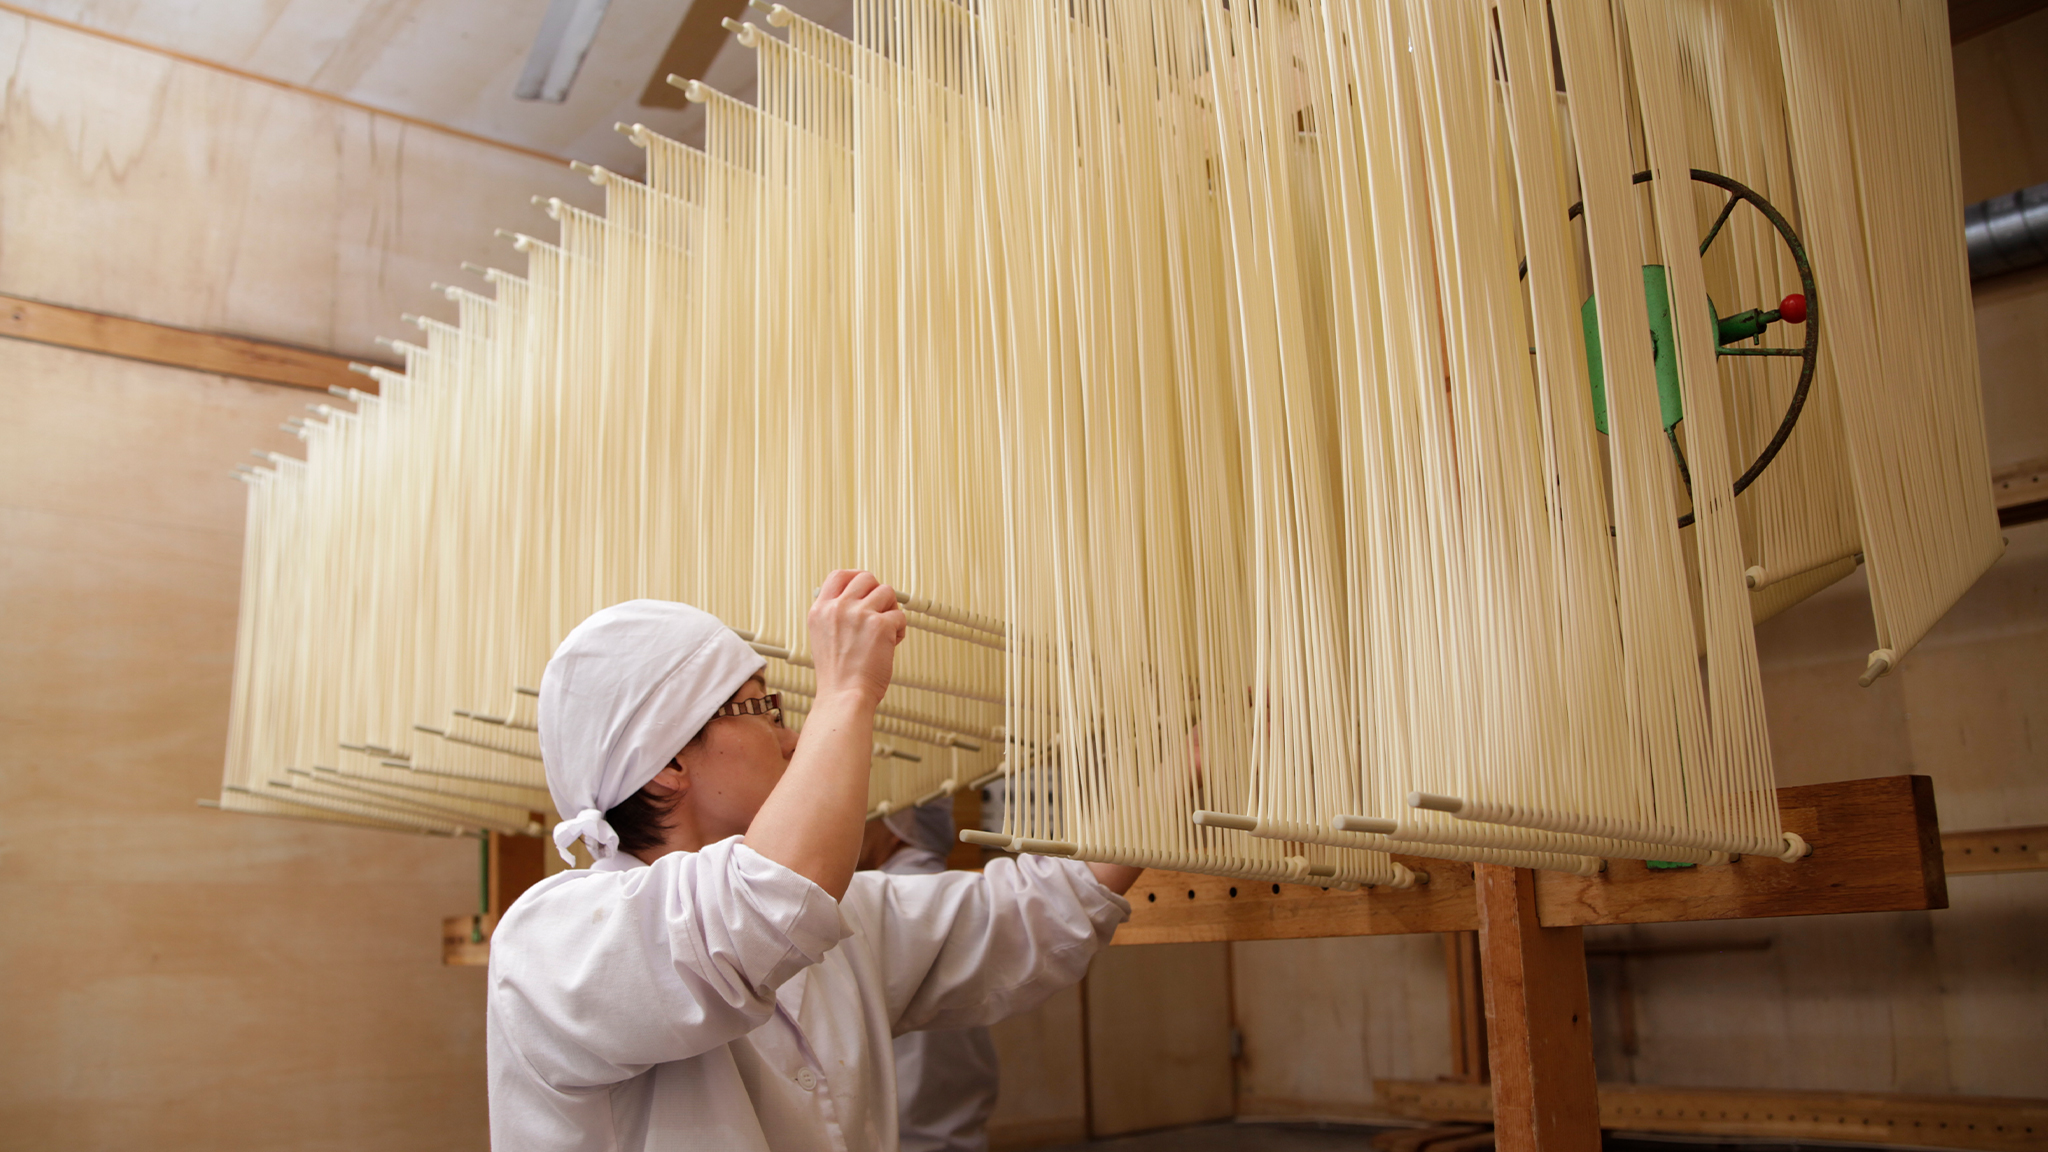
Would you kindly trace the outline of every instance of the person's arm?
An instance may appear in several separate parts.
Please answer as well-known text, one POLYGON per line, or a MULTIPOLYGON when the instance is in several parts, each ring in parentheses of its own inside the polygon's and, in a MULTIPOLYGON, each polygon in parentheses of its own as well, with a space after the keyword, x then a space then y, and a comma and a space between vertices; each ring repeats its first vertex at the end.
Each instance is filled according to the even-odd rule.
POLYGON ((840 570, 828 576, 808 614, 817 693, 786 771, 747 829, 744 842, 751 850, 810 879, 836 900, 844 896, 859 854, 866 815, 875 710, 889 684, 895 647, 903 635, 907 622, 892 590, 867 572, 840 570))
POLYGON ((1031 855, 993 859, 982 873, 955 871, 925 876, 860 876, 842 906, 864 945, 877 951, 884 970, 893 1029, 898 1032, 990 1024, 1031 1008, 1084 975, 1091 956, 1108 942, 1131 908, 1127 900, 1111 892, 1080 862, 1031 855))
POLYGON ((1143 872, 1142 868, 1124 866, 1095 862, 1091 862, 1088 866, 1099 882, 1120 896, 1126 894, 1143 872))

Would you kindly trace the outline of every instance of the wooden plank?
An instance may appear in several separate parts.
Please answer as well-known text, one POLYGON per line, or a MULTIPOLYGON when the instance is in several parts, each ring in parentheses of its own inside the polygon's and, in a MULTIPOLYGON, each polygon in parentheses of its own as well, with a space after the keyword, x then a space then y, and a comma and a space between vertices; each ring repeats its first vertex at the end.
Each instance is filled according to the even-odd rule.
POLYGON ((1431 883, 1407 890, 1373 888, 1350 892, 1291 884, 1276 884, 1149 869, 1127 895, 1133 906, 1132 918, 1116 931, 1115 945, 1235 940, 1255 940, 1476 930, 1479 918, 1472 894, 1472 865, 1397 855, 1396 859, 1431 876, 1431 883))
MULTIPOLYGON (((1599 1086, 1600 1125, 1603 1129, 1677 1134, 1850 1141, 1859 1143, 1982 1150, 1986 1152, 2032 1152, 2048 1145, 2048 1100, 2035 1099, 1876 1093, 1807 1092, 1604 1084, 1599 1086)), ((1378 1106, 1389 1114, 1432 1122, 1484 1122, 1493 1116, 1487 1087, 1440 1081, 1377 1081, 1378 1106)))
POLYGON ((1945 870, 1950 874, 1967 874, 2048 870, 2048 826, 2019 827, 1952 832, 1943 832, 1941 838, 1945 870))
MULTIPOLYGON (((1596 878, 1538 872, 1537 895, 1541 923, 1548 927, 1945 908, 1948 900, 1931 781, 1925 776, 1901 776, 1778 789, 1784 826, 1808 839, 1814 854, 1793 864, 1752 855, 1725 866, 1650 870, 1642 861, 1614 861, 1596 878)), ((1350 892, 1149 870, 1132 890, 1133 916, 1117 933, 1116 944, 1297 938, 1476 930, 1479 920, 1472 899, 1472 865, 1397 855, 1407 866, 1430 874, 1433 882, 1407 891, 1381 888, 1350 892)))
POLYGON ((665 79, 673 73, 685 80, 701 80, 730 38, 722 22, 741 17, 746 11, 746 0, 695 0, 686 7, 681 23, 647 81, 638 102, 641 107, 680 109, 688 105, 684 91, 668 84, 665 79))
POLYGON ((1505 1152, 1598 1152, 1601 1146, 1591 1029, 1590 996, 1580 927, 1543 927, 1538 920, 1536 880, 1532 871, 1484 864, 1476 868, 1475 892, 1480 914, 1479 936, 1497 1148, 1505 1152))
POLYGON ((333 385, 375 394, 379 388, 373 378, 350 371, 348 358, 292 346, 187 329, 0 294, 0 335, 190 370, 324 392, 333 385))
POLYGON ((1793 864, 1753 855, 1728 865, 1675 870, 1650 869, 1642 861, 1610 861, 1605 872, 1591 878, 1548 872, 1538 874, 1538 902, 1544 926, 1645 923, 1946 908, 1948 902, 1931 780, 1924 776, 1900 776, 1778 789, 1783 827, 1806 838, 1813 854, 1793 864))

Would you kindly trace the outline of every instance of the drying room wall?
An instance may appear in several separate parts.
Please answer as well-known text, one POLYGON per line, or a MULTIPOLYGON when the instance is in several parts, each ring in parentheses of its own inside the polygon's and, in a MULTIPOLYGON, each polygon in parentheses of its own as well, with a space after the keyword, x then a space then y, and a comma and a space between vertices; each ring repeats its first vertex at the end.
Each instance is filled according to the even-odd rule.
MULTIPOLYGON (((319 394, 3 338, 0 342, 0 937, 0 1126, 8 1146, 159 1149, 484 1148, 482 971, 440 966, 439 919, 474 906, 475 844, 202 811, 193 800, 219 792, 238 588, 243 491, 228 470, 251 450, 297 448, 277 427, 319 394)), ((372 358, 376 332, 400 333, 399 311, 446 314, 427 282, 460 279, 459 262, 517 259, 490 239, 493 225, 541 231, 533 192, 591 202, 595 190, 550 161, 11 14, 0 20, 0 294, 372 358)))

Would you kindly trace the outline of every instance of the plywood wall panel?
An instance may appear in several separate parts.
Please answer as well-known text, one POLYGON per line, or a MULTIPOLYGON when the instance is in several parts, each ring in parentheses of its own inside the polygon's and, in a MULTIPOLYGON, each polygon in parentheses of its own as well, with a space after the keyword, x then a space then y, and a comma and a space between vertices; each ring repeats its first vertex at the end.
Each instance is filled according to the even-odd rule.
POLYGON ((1680 1086, 1935 1092, 1953 1091, 1929 922, 1929 913, 1845 916, 1752 923, 1698 924, 1587 929, 1588 948, 1695 946, 1769 938, 1769 950, 1704 951, 1698 954, 1655 954, 1626 960, 1606 955, 1590 960, 1594 1019, 1602 1081, 1680 1086), (1639 1051, 1631 1057, 1619 1045, 1624 995, 1633 995, 1639 1051), (1629 964, 1627 990, 1619 977, 1621 964, 1629 964))
POLYGON ((1228 1118, 1234 1114, 1229 943, 1151 944, 1109 949, 1096 955, 1086 981, 1088 1063, 1092 1135, 1098 1138, 1228 1118))
POLYGON ((196 808, 193 798, 217 792, 232 664, 243 491, 227 470, 251 445, 286 446, 278 422, 302 409, 305 393, 15 341, 0 347, 0 719, 0 1015, 8 1041, 0 1050, 0 1144, 76 1148, 483 1148, 482 973, 439 965, 437 923, 474 902, 477 852, 471 843, 236 816, 196 808))
POLYGON ((1354 1117, 1374 1114, 1374 1079, 1433 1079, 1451 1072, 1449 1021, 1441 945, 1434 935, 1247 942, 1232 945, 1237 1025, 1243 1036, 1238 1085, 1240 1113, 1259 1115, 1354 1117))
POLYGON ((536 193, 595 207, 601 192, 561 166, 0 11, 0 292, 191 328, 221 331, 365 357, 388 358, 373 337, 406 335, 399 313, 451 314, 429 283, 466 281, 462 261, 520 269, 525 261, 492 234, 497 226, 551 237, 554 225, 528 201, 536 193))
POLYGON ((1973 302, 1983 379, 1988 450, 1993 469, 2048 459, 2048 264, 1974 283, 1973 302))
POLYGON ((1932 929, 1946 1033, 1952 1038, 1946 1049, 1953 1082, 1972 1092, 2038 1098, 2048 1095, 2048 968, 2048 872, 1954 876, 1950 882, 1951 908, 1933 919, 1932 929))
POLYGON ((991 1031, 998 1054, 1001 1082, 998 1101, 989 1125, 991 1147, 997 1152, 1076 1142, 1087 1135, 1087 1088, 1085 1078, 1082 995, 1078 985, 1059 992, 1038 1008, 995 1025, 991 1031))

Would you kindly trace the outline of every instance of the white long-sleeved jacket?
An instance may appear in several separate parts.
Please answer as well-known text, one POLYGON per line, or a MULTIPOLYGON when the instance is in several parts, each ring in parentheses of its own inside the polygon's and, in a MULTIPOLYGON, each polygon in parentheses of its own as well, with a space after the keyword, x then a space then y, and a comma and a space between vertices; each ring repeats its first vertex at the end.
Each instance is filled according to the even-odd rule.
POLYGON ((840 903, 808 880, 748 849, 735 837, 693 853, 670 853, 649 866, 621 853, 597 869, 560 873, 529 890, 509 909, 493 935, 487 1017, 491 1129, 496 1152, 636 1152, 640 1150, 889 1150, 897 1147, 892 1038, 909 1030, 991 1023, 1030 1008, 1081 977, 1090 958, 1128 914, 1128 903, 1099 884, 1085 865, 1036 857, 993 861, 985 872, 911 876, 858 873, 840 903))
MULTIPOLYGON (((893 1046, 897 1081, 897 1115, 901 1152, 986 1152, 988 1144, 987 1124, 998 1098, 999 1064, 988 1027, 977 1026, 917 1031, 896 1036, 893 1046)), ((904 845, 879 867, 887 875, 933 875, 947 871, 944 857, 922 848, 904 845)))

